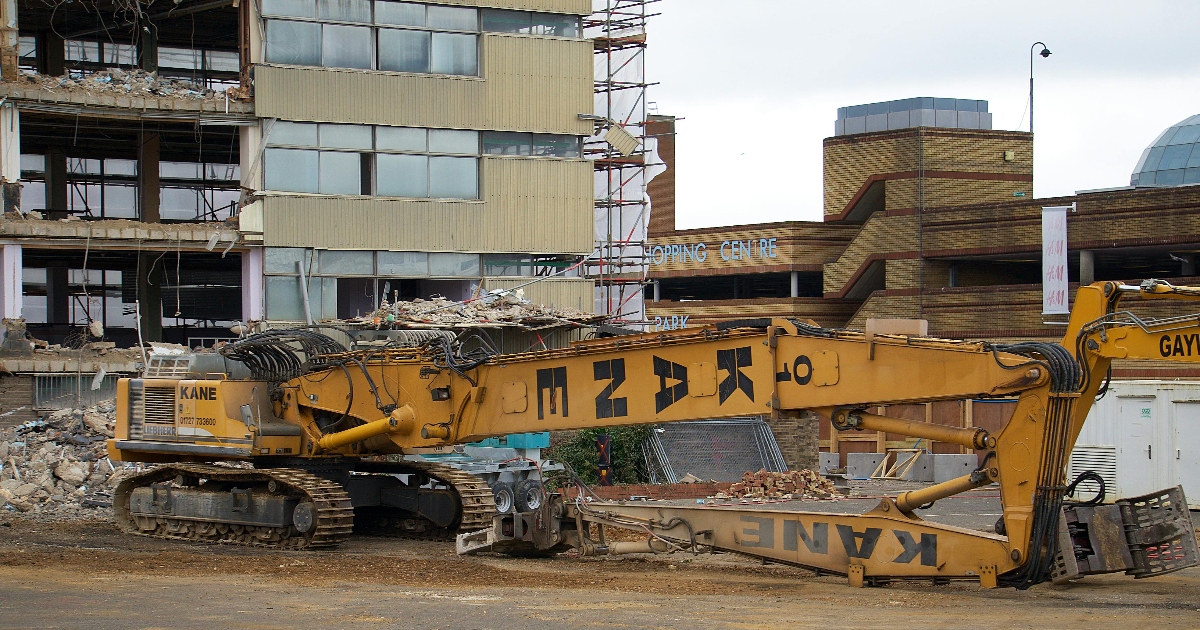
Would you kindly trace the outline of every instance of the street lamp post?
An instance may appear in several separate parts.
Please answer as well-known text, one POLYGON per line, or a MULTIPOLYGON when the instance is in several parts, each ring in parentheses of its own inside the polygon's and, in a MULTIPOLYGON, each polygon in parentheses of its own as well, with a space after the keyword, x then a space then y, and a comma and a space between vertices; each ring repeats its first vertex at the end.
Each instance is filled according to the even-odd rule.
POLYGON ((1034 53, 1035 48, 1040 45, 1043 48, 1039 54, 1044 58, 1048 58, 1051 54, 1047 46, 1043 43, 1039 41, 1034 43, 1031 47, 1030 52, 1030 68, 1029 91, 1029 130, 1032 135, 1033 131, 1033 116, 1034 94, 1034 75, 1033 71, 1034 53))

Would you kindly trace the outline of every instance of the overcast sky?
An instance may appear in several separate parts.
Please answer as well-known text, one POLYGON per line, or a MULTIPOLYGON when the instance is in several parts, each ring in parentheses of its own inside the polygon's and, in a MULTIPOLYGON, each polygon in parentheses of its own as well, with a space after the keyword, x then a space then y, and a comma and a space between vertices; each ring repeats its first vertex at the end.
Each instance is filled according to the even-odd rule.
POLYGON ((1035 197, 1066 195, 1080 190, 1128 185, 1131 172, 1143 149, 1166 127, 1200 111, 1200 2, 1061 0, 991 2, 949 1, 816 2, 807 0, 663 0, 648 7, 662 14, 650 21, 647 76, 652 85, 648 97, 656 112, 685 118, 677 124, 677 225, 681 228, 822 218, 822 138, 832 136, 837 107, 920 96, 987 99, 995 129, 1028 129, 1027 101, 1030 45, 1040 39, 1054 55, 1035 59, 1035 197))

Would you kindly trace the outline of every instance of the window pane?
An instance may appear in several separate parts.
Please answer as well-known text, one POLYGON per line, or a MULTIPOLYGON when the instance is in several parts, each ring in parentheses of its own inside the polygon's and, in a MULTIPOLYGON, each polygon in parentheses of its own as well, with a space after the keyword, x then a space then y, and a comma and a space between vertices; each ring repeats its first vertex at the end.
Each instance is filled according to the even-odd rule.
MULTIPOLYGON (((303 302, 303 297, 300 291, 300 284, 299 277, 267 277, 265 281, 266 287, 266 313, 268 318, 274 320, 280 320, 305 321, 303 302)), ((310 303, 313 296, 310 286, 310 303)), ((314 283, 318 288, 320 283, 314 283)))
POLYGON ((504 132, 485 132, 483 136, 483 153, 489 155, 531 155, 531 141, 532 135, 528 133, 504 132))
POLYGON ((397 2, 376 1, 375 6, 375 23, 408 26, 425 26, 425 6, 420 4, 397 2))
POLYGON ((137 185, 106 184, 104 188, 105 200, 105 216, 117 218, 137 218, 137 185))
POLYGON ((356 195, 361 194, 361 156, 357 153, 327 152, 321 151, 320 158, 319 193, 330 194, 356 195))
POLYGON ((308 274, 317 272, 315 265, 310 270, 308 265, 313 262, 311 252, 303 248, 266 248, 264 258, 264 272, 273 273, 298 274, 297 263, 303 260, 306 266, 304 273, 308 274))
POLYGON ((375 128, 376 138, 376 146, 378 150, 409 151, 423 152, 427 150, 425 129, 390 127, 379 126, 375 128))
POLYGON ((88 42, 76 40, 67 40, 65 43, 65 58, 72 61, 95 62, 99 61, 99 42, 88 42))
POLYGON ((1187 165, 1189 168, 1200 167, 1200 145, 1195 145, 1191 156, 1187 165))
POLYGON ((322 65, 326 67, 356 68, 369 69, 373 67, 373 50, 372 29, 365 27, 357 27, 325 24, 322 28, 322 65))
POLYGON ((1170 144, 1188 144, 1193 143, 1200 139, 1200 125, 1182 126, 1179 131, 1172 137, 1170 144))
POLYGON ((435 153, 445 153, 475 155, 479 155, 479 133, 474 131, 430 129, 429 134, 429 151, 435 153))
POLYGON ((430 197, 439 198, 478 199, 478 159, 474 158, 440 157, 430 157, 430 197))
POLYGON ((224 51, 205 51, 208 58, 208 68, 212 70, 224 72, 238 72, 240 69, 240 58, 238 52, 224 51))
POLYGON ((320 64, 321 52, 320 48, 321 36, 321 28, 319 24, 276 20, 268 20, 267 25, 267 48, 266 57, 268 62, 275 63, 316 66, 320 64))
POLYGON ((379 69, 387 71, 428 73, 430 69, 430 33, 421 31, 409 31, 390 29, 380 29, 378 33, 379 41, 379 69))
POLYGON ((429 28, 471 31, 478 31, 478 26, 477 10, 473 8, 466 8, 439 6, 428 6, 428 24, 429 28))
POLYGON ((413 197, 424 198, 429 196, 428 173, 429 168, 428 157, 419 155, 377 154, 376 195, 383 196, 413 197))
POLYGON ((202 67, 202 51, 186 48, 159 47, 158 52, 158 63, 160 67, 188 69, 198 69, 202 67))
POLYGON ((43 155, 31 154, 21 154, 20 159, 20 167, 22 171, 43 172, 44 170, 45 158, 43 155))
POLYGON ((317 0, 318 16, 322 19, 353 22, 371 23, 371 5, 370 0, 317 0))
POLYGON ((440 253, 429 253, 430 275, 434 277, 480 276, 480 269, 479 256, 474 254, 440 253))
POLYGON ((278 120, 269 128, 267 141, 268 145, 277 145, 311 147, 317 147, 317 125, 310 123, 300 123, 278 120))
POLYGON ((532 276, 532 263, 530 257, 513 254, 502 254, 498 255, 484 255, 484 276, 532 276))
POLYGON ((374 271, 373 257, 374 251, 344 251, 326 250, 319 253, 319 261, 322 274, 329 275, 373 275, 374 271))
POLYGON ((277 15, 303 17, 315 18, 317 16, 316 7, 314 0, 262 0, 262 11, 263 15, 277 15))
POLYGON ((580 157, 580 141, 578 137, 561 135, 552 135, 534 134, 533 139, 533 148, 532 155, 548 157, 580 157))
POLYGON ((529 33, 531 26, 531 12, 483 9, 481 14, 482 30, 489 32, 516 33, 529 33))
POLYGON ((379 251, 377 255, 378 274, 382 276, 409 276, 424 277, 429 275, 428 256, 425 252, 401 252, 379 251))
POLYGON ((20 185, 21 189, 20 208, 26 212, 32 210, 41 210, 45 209, 45 185, 43 181, 31 181, 33 182, 22 181, 20 185))
POLYGON ((1173 170, 1161 170, 1157 172, 1156 185, 1161 186, 1175 186, 1183 184, 1184 176, 1184 169, 1175 169, 1173 170))
POLYGON ((200 179, 201 171, 201 165, 197 163, 187 162, 170 162, 164 161, 160 163, 160 176, 164 178, 183 179, 200 179))
POLYGON ((320 124, 319 128, 320 134, 320 146, 324 148, 370 149, 372 148, 371 126, 364 125, 320 124))
MULTIPOLYGON (((137 160, 109 159, 104 160, 104 169, 106 174, 111 175, 116 175, 137 176, 137 160)), ((21 157, 24 161, 24 156, 21 157)))
POLYGON ((569 37, 575 38, 579 36, 579 18, 575 16, 535 13, 533 17, 532 33, 538 35, 569 37))
POLYGON ((1192 145, 1173 145, 1167 147, 1162 156, 1158 169, 1162 170, 1185 168, 1192 149, 1192 145))
POLYGON ((1165 148, 1161 146, 1156 146, 1151 149, 1143 167, 1143 171, 1152 171, 1157 170, 1165 148))
POLYGON ((197 210, 199 206, 199 192, 196 188, 165 187, 161 189, 160 211, 161 217, 165 219, 188 220, 195 220, 197 216, 197 210))
POLYGON ((431 72, 441 74, 464 75, 477 75, 477 47, 475 35, 450 34, 446 33, 433 33, 432 41, 431 72))
POLYGON ((266 149, 264 157, 264 167, 265 187, 269 190, 317 193, 318 152, 309 150, 277 149, 266 149))
POLYGON ((134 46, 126 44, 115 44, 107 41, 104 45, 104 62, 108 64, 121 65, 136 65, 136 50, 134 46))

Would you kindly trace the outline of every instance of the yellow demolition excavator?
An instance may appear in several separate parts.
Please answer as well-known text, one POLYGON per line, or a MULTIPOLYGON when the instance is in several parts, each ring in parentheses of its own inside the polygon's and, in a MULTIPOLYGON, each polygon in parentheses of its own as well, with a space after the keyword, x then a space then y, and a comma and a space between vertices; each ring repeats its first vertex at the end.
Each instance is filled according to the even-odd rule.
POLYGON ((120 483, 112 498, 118 525, 127 532, 151 536, 293 548, 332 546, 355 530, 457 537, 459 552, 554 553, 575 547, 583 555, 711 549, 737 552, 845 576, 856 585, 897 579, 976 580, 985 586, 1027 587, 1046 580, 1122 570, 1144 578, 1200 563, 1186 502, 1179 487, 1111 505, 1067 503, 1066 460, 1114 359, 1151 359, 1200 363, 1200 316, 1143 319, 1119 308, 1124 300, 1199 301, 1200 290, 1149 280, 1135 287, 1107 281, 1080 288, 1063 343, 994 344, 824 328, 791 319, 755 320, 667 332, 583 341, 561 350, 504 355, 448 335, 429 334, 416 346, 350 350, 310 330, 268 331, 228 344, 218 352, 151 361, 144 378, 119 381, 117 436, 107 443, 111 459, 161 464, 120 483), (969 476, 887 498, 866 514, 850 515, 727 508, 600 504, 544 493, 536 478, 523 480, 519 502, 500 501, 483 479, 446 465, 397 458, 418 449, 469 443, 504 434, 732 417, 798 414, 806 410, 831 420, 835 429, 883 431, 962 445, 988 454, 969 476), (996 433, 887 418, 867 411, 885 405, 1011 396, 1019 400, 1008 424, 996 433), (1003 513, 995 534, 926 522, 914 513, 920 505, 993 483, 999 484, 1003 513), (607 543, 603 526, 627 527, 650 533, 643 543, 607 543))

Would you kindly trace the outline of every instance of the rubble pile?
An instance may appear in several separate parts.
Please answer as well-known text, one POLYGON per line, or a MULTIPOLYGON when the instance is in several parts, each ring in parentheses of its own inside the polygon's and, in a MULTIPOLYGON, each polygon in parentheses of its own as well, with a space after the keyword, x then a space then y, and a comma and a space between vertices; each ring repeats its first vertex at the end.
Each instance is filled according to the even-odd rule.
POLYGON ((61 91, 83 91, 91 94, 155 98, 162 97, 224 101, 227 94, 209 89, 202 83, 195 83, 187 79, 160 77, 157 73, 134 69, 109 68, 82 76, 53 76, 37 74, 22 74, 18 82, 53 93, 61 91))
POLYGON ((90 408, 58 411, 43 420, 28 422, 0 433, 0 509, 60 515, 82 512, 83 508, 108 505, 111 491, 119 481, 138 470, 108 461, 104 439, 112 436, 115 419, 115 402, 106 401, 90 408))
POLYGON ((498 292, 486 294, 481 298, 458 302, 439 297, 389 303, 385 300, 377 310, 351 322, 381 328, 444 328, 489 326, 500 327, 517 327, 529 330, 566 326, 584 326, 597 324, 607 320, 606 316, 571 308, 555 308, 533 304, 523 298, 521 290, 513 292, 498 292))
POLYGON ((832 481, 811 470, 802 470, 783 472, 769 472, 761 468, 758 472, 746 472, 740 481, 732 484, 727 494, 720 493, 714 498, 763 499, 830 498, 840 495, 832 481))

